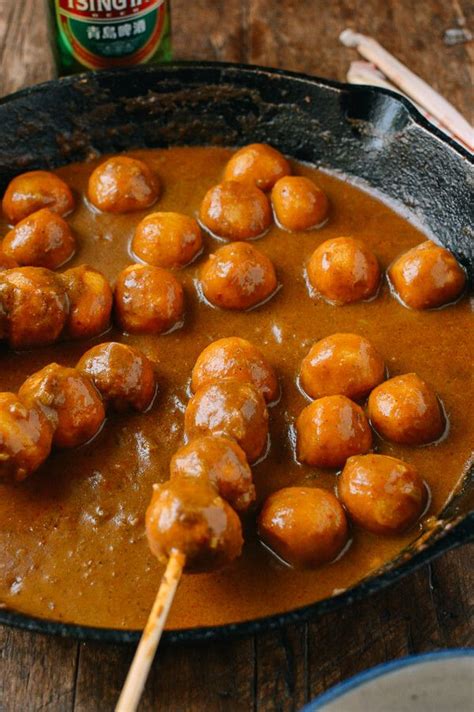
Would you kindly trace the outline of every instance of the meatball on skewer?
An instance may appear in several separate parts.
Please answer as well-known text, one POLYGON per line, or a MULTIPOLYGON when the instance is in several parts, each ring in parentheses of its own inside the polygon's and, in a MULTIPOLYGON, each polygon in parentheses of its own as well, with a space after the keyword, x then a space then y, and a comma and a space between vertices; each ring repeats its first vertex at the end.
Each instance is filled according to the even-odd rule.
POLYGON ((29 407, 14 393, 0 393, 0 481, 22 481, 33 473, 46 460, 51 450, 54 429, 48 419, 38 407, 29 407))
POLYGON ((2 203, 3 212, 11 223, 15 224, 39 210, 46 208, 61 216, 69 214, 74 208, 74 200, 71 190, 63 180, 53 173, 41 170, 24 173, 15 177, 9 184, 4 195, 2 203))
POLYGON ((256 494, 251 471, 245 454, 241 447, 234 441, 225 436, 213 435, 207 435, 194 439, 189 443, 180 448, 173 456, 170 465, 170 480, 183 477, 209 481, 217 490, 220 496, 230 504, 237 512, 242 513, 248 510, 255 501, 256 494))
POLYGON ((54 270, 61 266, 70 260, 74 254, 76 247, 76 242, 67 222, 59 215, 49 208, 43 208, 21 220, 4 238, 1 246, 4 253, 15 261, 20 266, 36 266, 54 270))
POLYGON ((52 363, 31 376, 24 382, 19 391, 19 398, 29 407, 40 409, 50 422, 54 430, 53 443, 57 448, 72 448, 82 445, 94 437, 102 427, 105 419, 105 410, 101 397, 90 379, 75 368, 68 368, 52 363))
POLYGON ((16 267, 0 271, 0 337, 6 340, 11 348, 18 350, 52 344, 64 337, 75 339, 88 339, 103 332, 109 327, 112 304, 112 294, 109 284, 102 274, 90 267, 84 265, 59 274, 42 267, 16 267))
POLYGON ((111 287, 102 273, 87 265, 82 265, 66 271, 61 276, 67 292, 69 303, 69 311, 65 329, 65 334, 72 339, 85 340, 103 333, 109 328, 112 309, 113 299, 111 287))
POLYGON ((205 480, 189 478, 178 478, 161 485, 155 485, 152 499, 146 513, 146 532, 151 552, 167 567, 116 708, 117 712, 125 712, 136 709, 183 571, 193 573, 214 571, 230 563, 240 555, 243 543, 242 529, 239 517, 225 500, 220 497, 214 487, 205 480))
POLYGON ((208 383, 227 377, 235 378, 252 383, 262 394, 267 402, 274 402, 279 396, 279 386, 277 377, 272 367, 258 348, 247 340, 239 337, 226 337, 213 342, 203 350, 196 361, 192 372, 191 389, 195 392, 208 383))
POLYGON ((125 344, 114 342, 106 342, 93 347, 84 354, 79 361, 76 368, 90 378, 108 406, 119 412, 123 412, 130 409, 143 412, 150 408, 156 393, 156 381, 153 366, 147 357, 140 351, 125 344))
MULTIPOLYGON (((105 405, 120 411, 132 408, 142 413, 151 406, 156 390, 155 377, 152 363, 139 351, 123 344, 107 343, 96 346, 84 355, 75 368, 69 368, 52 363, 27 378, 20 388, 18 395, 7 393, 0 394, 0 479, 22 480, 34 473, 49 455, 52 446, 60 448, 72 448, 82 445, 97 435, 105 421, 105 405)), ((253 492, 249 483, 248 490, 250 499, 253 492)), ((242 467, 243 476, 246 470, 242 467)))
POLYGON ((263 396, 252 383, 241 381, 235 378, 223 378, 216 382, 209 383, 198 390, 188 403, 185 413, 185 435, 189 442, 197 436, 213 434, 223 435, 236 441, 245 453, 250 463, 254 463, 264 453, 268 439, 268 413, 263 396))

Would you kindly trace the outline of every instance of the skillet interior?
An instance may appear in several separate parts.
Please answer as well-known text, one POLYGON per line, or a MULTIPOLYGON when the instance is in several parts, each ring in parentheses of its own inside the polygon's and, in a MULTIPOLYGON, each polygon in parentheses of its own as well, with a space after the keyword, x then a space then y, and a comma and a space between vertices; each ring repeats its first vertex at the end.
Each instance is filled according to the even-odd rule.
MULTIPOLYGON (((51 167, 84 159, 95 153, 116 152, 139 146, 154 147, 173 145, 234 145, 257 141, 269 142, 295 158, 355 176, 390 199, 403 204, 415 214, 427 232, 431 232, 455 253, 468 270, 471 282, 474 274, 474 245, 469 210, 473 178, 472 166, 467 154, 429 127, 410 105, 389 92, 359 87, 350 87, 290 73, 231 65, 198 64, 84 75, 43 85, 10 97, 0 102, 0 191, 15 173, 36 168, 51 167)), ((430 533, 426 533, 395 560, 348 592, 282 616, 215 628, 166 633, 169 639, 211 638, 235 632, 252 632, 333 608, 383 587, 437 554, 473 535, 474 517, 471 512, 474 496, 471 472, 466 478, 461 492, 452 500, 430 533)), ((138 633, 67 625, 36 620, 4 610, 0 612, 0 621, 56 634, 117 641, 136 640, 138 633)))

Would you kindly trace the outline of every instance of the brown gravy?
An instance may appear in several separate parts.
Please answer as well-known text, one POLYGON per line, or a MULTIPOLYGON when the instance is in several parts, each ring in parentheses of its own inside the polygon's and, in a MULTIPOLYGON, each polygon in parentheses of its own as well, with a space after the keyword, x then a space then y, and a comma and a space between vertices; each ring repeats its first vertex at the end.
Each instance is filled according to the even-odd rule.
MULTIPOLYGON (((376 300, 338 308, 309 298, 302 268, 317 245, 329 238, 347 234, 367 241, 385 269, 396 255, 427 238, 419 230, 379 200, 347 182, 302 165, 295 165, 295 172, 314 177, 331 199, 330 221, 318 230, 290 235, 275 226, 255 244, 273 260, 282 287, 269 302, 250 312, 222 312, 200 301, 195 284, 202 257, 177 274, 185 287, 187 303, 184 327, 164 336, 124 336, 114 329, 93 343, 115 339, 140 347, 157 365, 160 393, 151 411, 144 415, 110 416, 94 441, 75 451, 55 452, 39 472, 20 485, 0 484, 0 604, 21 612, 55 620, 118 628, 141 628, 145 623, 162 571, 148 550, 144 529, 144 515, 153 482, 167 480, 169 458, 182 441, 183 415, 191 370, 198 354, 208 343, 223 336, 239 335, 257 343, 280 374, 282 398, 270 411, 271 447, 265 459, 254 467, 259 502, 272 491, 286 485, 308 483, 334 489, 337 475, 295 463, 289 433, 295 418, 307 402, 295 383, 301 361, 313 341, 335 332, 356 332, 369 338, 385 358, 391 375, 414 371, 431 383, 441 396, 450 422, 448 435, 435 445, 419 448, 402 447, 375 440, 376 450, 414 462, 429 485, 432 497, 426 517, 440 512, 467 468, 474 439, 471 353, 472 315, 468 298, 439 311, 415 312, 404 308, 391 296, 385 282, 376 300)), ((242 559, 218 573, 184 577, 167 625, 171 628, 218 625, 276 613, 314 602, 350 586, 394 556, 419 534, 422 523, 403 537, 381 538, 354 528, 351 546, 339 560, 313 571, 293 571, 282 564, 256 540, 253 515, 245 522, 246 542, 242 559)), ((99 214, 90 209, 83 198, 88 177, 97 162, 68 166, 57 171, 76 192, 78 206, 69 219, 80 245, 72 264, 91 263, 113 281, 121 268, 133 261, 127 249, 136 224, 153 209, 180 211, 194 216, 207 189, 219 181, 231 150, 216 148, 177 148, 133 152, 157 170, 165 189, 157 205, 147 211, 118 216, 99 214)), ((78 342, 16 354, 0 348, 0 390, 17 390, 26 376, 52 361, 73 366, 92 343, 78 342)), ((205 254, 222 244, 206 235, 205 254)))

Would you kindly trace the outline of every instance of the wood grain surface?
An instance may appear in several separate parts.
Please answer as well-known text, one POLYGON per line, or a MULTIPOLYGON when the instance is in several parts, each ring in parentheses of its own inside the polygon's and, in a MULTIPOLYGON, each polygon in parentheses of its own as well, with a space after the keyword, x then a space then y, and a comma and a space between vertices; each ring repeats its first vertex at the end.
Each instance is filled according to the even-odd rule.
MULTIPOLYGON (((263 712, 295 710, 330 686, 372 665, 411 653, 441 648, 474 646, 473 599, 473 545, 449 553, 388 590, 338 612, 320 617, 309 624, 217 644, 162 646, 155 661, 140 710, 228 712, 254 710, 263 712)), ((443 40, 446 29, 466 26, 474 31, 474 4, 465 0, 235 0, 172 0, 175 57, 181 59, 207 59, 248 62, 297 70, 342 80, 356 53, 339 45, 338 34, 347 26, 372 34, 388 49, 453 102, 466 117, 473 121, 472 85, 474 50, 472 43, 447 46, 443 40)), ((0 628, 0 712, 73 711, 112 711, 133 654, 132 648, 82 643, 0 628)), ((0 95, 54 76, 42 0, 0 0, 0 95)))

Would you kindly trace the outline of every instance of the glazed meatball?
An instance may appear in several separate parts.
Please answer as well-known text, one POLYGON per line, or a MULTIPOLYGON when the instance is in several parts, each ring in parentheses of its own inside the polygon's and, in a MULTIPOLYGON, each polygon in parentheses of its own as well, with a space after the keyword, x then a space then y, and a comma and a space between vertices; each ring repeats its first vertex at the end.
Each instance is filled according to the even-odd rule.
POLYGON ((0 247, 0 272, 18 267, 19 266, 14 259, 8 256, 3 252, 0 247))
POLYGON ((146 513, 146 530, 150 550, 165 565, 172 551, 180 551, 185 557, 185 567, 188 572, 202 572, 215 570, 231 562, 241 554, 243 542, 241 523, 238 516, 226 501, 220 497, 214 487, 204 480, 189 478, 181 478, 159 485, 155 485, 151 502, 146 513))
POLYGON ((302 362, 300 374, 300 383, 305 392, 312 398, 318 398, 331 395, 343 395, 353 400, 358 400, 366 396, 373 388, 384 380, 385 374, 385 363, 370 341, 356 334, 344 333, 337 333, 320 340, 314 344, 302 362))
POLYGON ((456 300, 463 291, 466 283, 466 277, 465 272, 450 252, 430 241, 426 241, 398 257, 389 268, 388 275, 393 289, 401 301, 410 308, 419 310, 435 308, 448 304, 456 300))
POLYGON ((68 368, 52 363, 28 378, 20 388, 19 397, 28 407, 40 409, 50 422, 54 429, 53 444, 61 448, 72 448, 83 444, 96 435, 102 426, 105 418, 105 413, 102 400, 90 379, 73 368, 68 368))
POLYGON ((165 268, 177 268, 182 267, 192 261, 202 248, 202 237, 200 228, 196 220, 183 214, 172 212, 156 212, 144 218, 137 227, 132 243, 132 250, 138 258, 149 264, 165 268))
POLYGON ((414 373, 410 373, 392 378, 375 388, 370 395, 368 403, 368 415, 373 426, 380 435, 387 440, 406 445, 418 445, 432 442, 440 438, 445 429, 445 420, 436 393, 431 386, 414 373))
POLYGON ((97 166, 90 176, 88 188, 88 196, 91 203, 98 209, 105 212, 118 213, 125 213, 148 208, 155 203, 159 196, 160 190, 159 178, 154 174, 147 164, 140 160, 124 156, 117 156, 109 159, 97 166))
POLYGON ((325 241, 316 249, 310 259, 307 269, 308 279, 315 291, 328 301, 337 305, 342 305, 369 299, 377 293, 380 281, 380 269, 377 259, 370 249, 359 240, 348 237, 340 237, 325 241))
POLYGON ((239 149, 231 158, 227 164, 224 174, 224 181, 236 181, 253 185, 264 191, 270 190, 279 179, 290 174, 291 170, 289 163, 281 153, 269 145, 254 143, 239 149))
POLYGON ((113 302, 113 297, 111 287, 102 273, 87 265, 82 265, 66 271, 61 276, 67 292, 70 308, 66 327, 67 335, 72 339, 88 339, 103 333, 109 328, 113 302))
POLYGON ((68 302, 64 286, 58 275, 46 269, 37 267, 22 267, 3 272, 0 276, 0 311, 5 315, 6 331, 5 336, 11 348, 20 349, 51 344, 58 340, 66 322, 68 309, 68 302))
POLYGON ((238 512, 246 512, 254 502, 256 494, 251 471, 244 452, 234 441, 222 436, 209 435, 196 438, 179 449, 172 458, 170 465, 171 479, 185 477, 203 479, 211 483, 217 490, 220 496, 225 500, 238 512))
POLYGON ((122 412, 131 408, 140 412, 146 411, 153 401, 156 390, 156 381, 153 366, 147 357, 139 350, 118 342, 109 342, 97 345, 88 350, 79 361, 76 368, 87 375, 92 381, 106 403, 117 411, 122 412))
POLYGON ((184 310, 184 295, 182 286, 174 276, 166 270, 158 267, 135 264, 126 268, 118 275, 115 291, 115 312, 117 322, 122 330, 129 333, 163 333, 178 325, 182 321, 184 310))
POLYGON ((228 181, 217 185, 210 189, 205 196, 200 208, 200 220, 202 224, 209 232, 218 237, 233 241, 247 240, 259 237, 270 227, 272 220, 270 204, 265 194, 259 189, 254 186, 234 181, 228 181))
POLYGON ((300 461, 313 466, 331 468, 338 468, 343 466, 349 456, 367 453, 372 445, 372 436, 369 424, 362 408, 343 395, 331 395, 316 400, 302 410, 296 422, 297 440, 297 454, 300 461))
POLYGON ((48 208, 43 208, 20 221, 6 236, 3 241, 2 246, 4 253, 12 258, 20 265, 26 265, 43 267, 53 270, 58 268, 70 259, 75 251, 75 241, 68 224, 62 217, 48 208))
POLYGON ((377 534, 400 534, 415 523, 422 513, 426 500, 426 492, 423 481, 415 467, 398 459, 384 455, 370 454, 349 458, 339 479, 338 493, 351 518, 360 526, 377 534))
POLYGON ((3 212, 12 224, 15 224, 42 208, 47 208, 63 217, 74 209, 74 199, 70 189, 64 181, 54 174, 47 171, 38 170, 22 174, 14 178, 7 187, 2 204, 3 212))
POLYGON ((329 207, 327 196, 313 181, 305 177, 297 176, 289 176, 280 179, 273 188, 271 196, 274 213, 277 223, 286 230, 293 232, 308 230, 322 224, 326 220, 329 207))
POLYGON ((251 245, 241 242, 237 242, 230 245, 223 246, 210 256, 201 269, 201 282, 203 293, 207 300, 214 305, 223 309, 244 310, 255 306, 268 299, 277 288, 277 279, 273 265, 269 258, 251 245))
POLYGON ((32 474, 46 459, 50 453, 53 433, 50 423, 40 410, 27 407, 14 393, 0 393, 0 482, 9 480, 20 481, 32 474))
POLYGON ((267 444, 268 432, 268 414, 264 399, 258 390, 251 384, 232 378, 226 378, 208 384, 199 389, 189 402, 185 414, 185 432, 188 442, 201 435, 216 434, 223 435, 235 440, 245 453, 250 463, 255 462, 263 453, 267 444))
POLYGON ((192 372, 191 388, 194 393, 203 386, 213 381, 219 380, 224 377, 231 377, 250 382, 261 392, 267 402, 275 401, 279 394, 279 384, 274 370, 258 348, 247 340, 237 337, 227 337, 213 342, 202 351, 197 360, 192 372))
POLYGON ((258 520, 259 535, 263 542, 282 559, 293 567, 300 568, 312 568, 331 561, 337 557, 348 541, 348 526, 344 511, 337 498, 331 493, 323 489, 307 487, 288 487, 273 493, 265 502, 258 520))

